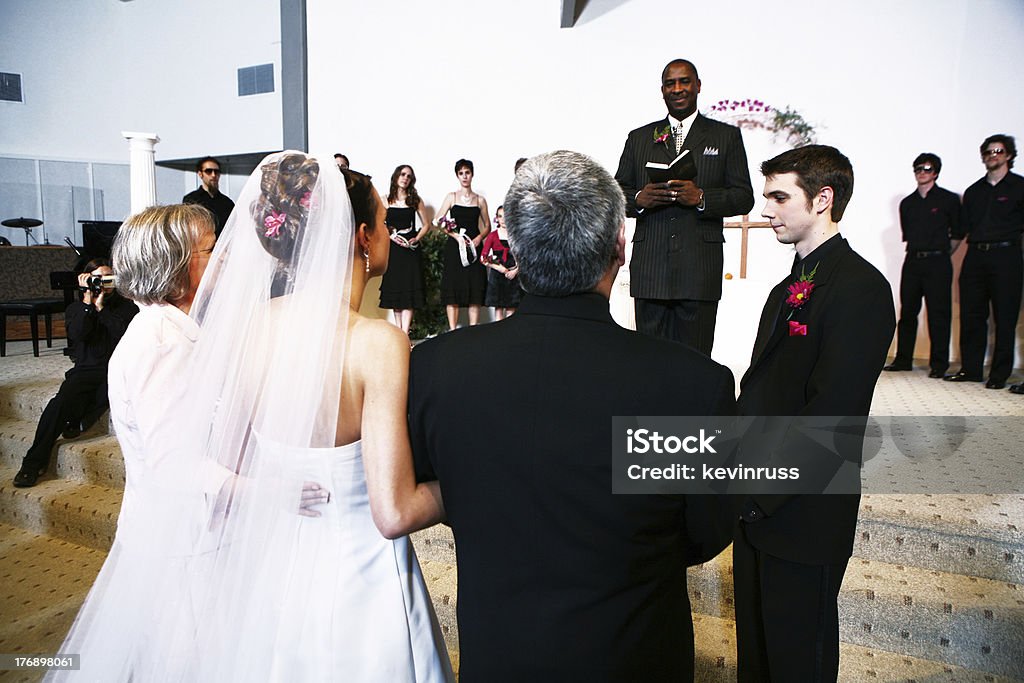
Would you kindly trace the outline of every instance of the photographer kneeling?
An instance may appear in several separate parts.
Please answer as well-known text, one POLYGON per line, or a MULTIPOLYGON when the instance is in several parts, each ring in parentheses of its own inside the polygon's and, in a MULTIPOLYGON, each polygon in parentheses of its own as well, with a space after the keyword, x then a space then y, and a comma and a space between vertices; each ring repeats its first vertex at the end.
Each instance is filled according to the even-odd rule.
POLYGON ((65 312, 65 324, 70 346, 65 352, 75 364, 65 375, 65 380, 42 413, 34 439, 13 482, 15 487, 32 487, 47 469, 54 444, 62 433, 67 438, 73 438, 93 424, 108 408, 107 383, 108 360, 138 309, 132 302, 119 296, 113 289, 112 272, 107 259, 93 259, 85 265, 78 277, 83 301, 70 304, 65 312))

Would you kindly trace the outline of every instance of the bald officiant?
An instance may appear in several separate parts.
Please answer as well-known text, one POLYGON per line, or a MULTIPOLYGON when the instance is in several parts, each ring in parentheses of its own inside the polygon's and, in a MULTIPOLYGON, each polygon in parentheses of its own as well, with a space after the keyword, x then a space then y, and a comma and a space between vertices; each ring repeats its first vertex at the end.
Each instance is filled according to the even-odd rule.
POLYGON ((628 215, 637 218, 630 265, 630 294, 634 297, 637 331, 684 343, 710 357, 713 345, 718 303, 722 294, 723 260, 723 217, 745 214, 753 207, 754 200, 741 133, 737 127, 706 118, 696 111, 701 82, 694 63, 678 58, 665 65, 661 75, 661 93, 668 110, 668 116, 631 131, 628 135, 615 177, 625 193, 628 215), (646 166, 648 162, 669 163, 686 149, 696 165, 696 175, 690 179, 651 183, 646 166))

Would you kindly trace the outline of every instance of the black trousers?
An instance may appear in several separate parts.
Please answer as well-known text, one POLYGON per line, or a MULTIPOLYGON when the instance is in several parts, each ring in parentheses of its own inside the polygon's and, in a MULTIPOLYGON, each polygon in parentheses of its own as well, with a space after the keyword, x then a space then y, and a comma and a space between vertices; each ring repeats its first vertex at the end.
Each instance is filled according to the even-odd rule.
POLYGON ((902 268, 900 287, 900 317, 897 329, 897 350, 894 365, 910 367, 912 363, 922 297, 927 307, 927 322, 930 346, 930 369, 943 374, 948 368, 950 339, 952 299, 952 264, 948 255, 938 254, 921 258, 915 257, 914 252, 908 252, 902 268))
POLYGON ((718 305, 718 301, 674 300, 644 299, 639 298, 635 300, 635 314, 637 331, 650 336, 659 337, 683 343, 710 357, 713 345, 718 305))
POLYGON ((1005 382, 1012 372, 1015 347, 1015 334, 1022 298, 1022 287, 1024 283, 1024 262, 1020 246, 1016 245, 983 251, 971 244, 964 259, 959 281, 960 307, 960 348, 963 373, 981 379, 988 340, 988 322, 990 305, 995 330, 989 377, 991 381, 1005 382))
POLYGON ((67 425, 82 422, 88 425, 97 420, 108 407, 107 382, 107 368, 72 369, 68 371, 56 395, 52 398, 44 409, 39 421, 33 442, 23 460, 23 467, 32 467, 42 470, 48 466, 54 444, 67 425))
POLYGON ((758 550, 748 543, 744 532, 745 522, 739 522, 733 545, 734 581, 739 683, 835 682, 838 678, 839 654, 838 595, 847 563, 819 565, 790 562, 758 550))

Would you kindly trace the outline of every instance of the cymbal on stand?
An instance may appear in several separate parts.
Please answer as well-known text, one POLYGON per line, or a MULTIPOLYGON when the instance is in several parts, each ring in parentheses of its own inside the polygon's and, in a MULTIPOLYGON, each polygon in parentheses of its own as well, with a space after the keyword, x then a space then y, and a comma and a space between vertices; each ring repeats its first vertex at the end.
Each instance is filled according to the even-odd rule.
POLYGON ((20 217, 18 218, 13 218, 0 221, 1 226, 23 229, 30 229, 43 225, 43 221, 37 219, 20 217))

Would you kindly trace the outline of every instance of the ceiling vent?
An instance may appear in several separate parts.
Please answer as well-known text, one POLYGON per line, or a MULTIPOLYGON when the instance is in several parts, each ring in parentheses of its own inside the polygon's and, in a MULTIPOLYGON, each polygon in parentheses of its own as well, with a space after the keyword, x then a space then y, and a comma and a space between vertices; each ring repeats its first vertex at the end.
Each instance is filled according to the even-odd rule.
POLYGON ((273 64, 265 64, 255 66, 238 68, 238 97, 274 92, 274 75, 273 64))

